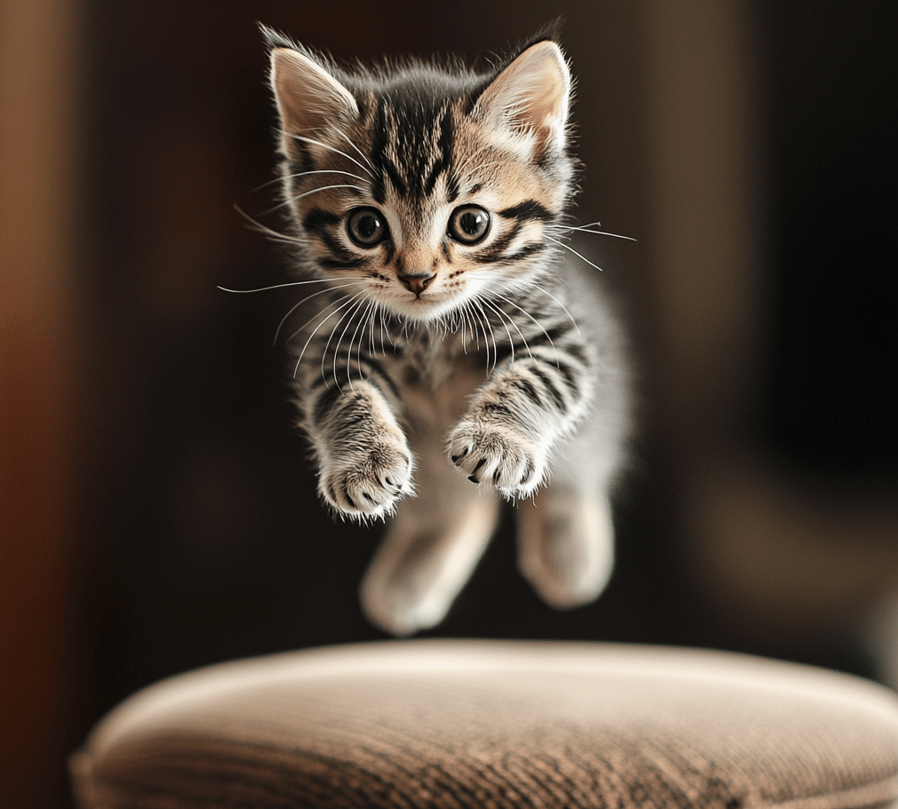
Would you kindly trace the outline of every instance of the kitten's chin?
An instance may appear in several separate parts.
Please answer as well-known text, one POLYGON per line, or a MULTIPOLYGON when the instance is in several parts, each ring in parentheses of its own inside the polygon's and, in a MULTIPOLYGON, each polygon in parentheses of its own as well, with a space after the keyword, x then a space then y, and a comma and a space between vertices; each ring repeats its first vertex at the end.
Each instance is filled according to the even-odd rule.
POLYGON ((427 296, 406 300, 390 300, 386 305, 394 314, 405 319, 423 322, 430 322, 451 311, 457 304, 457 299, 433 296, 427 296))

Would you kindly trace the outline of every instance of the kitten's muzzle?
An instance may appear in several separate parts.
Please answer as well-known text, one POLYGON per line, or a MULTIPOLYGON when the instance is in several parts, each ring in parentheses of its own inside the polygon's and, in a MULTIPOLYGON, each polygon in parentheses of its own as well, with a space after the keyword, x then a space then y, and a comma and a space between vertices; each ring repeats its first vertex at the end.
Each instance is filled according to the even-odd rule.
POLYGON ((399 279, 405 287, 414 293, 419 297, 429 284, 436 276, 436 274, 426 273, 402 273, 398 275, 399 279))

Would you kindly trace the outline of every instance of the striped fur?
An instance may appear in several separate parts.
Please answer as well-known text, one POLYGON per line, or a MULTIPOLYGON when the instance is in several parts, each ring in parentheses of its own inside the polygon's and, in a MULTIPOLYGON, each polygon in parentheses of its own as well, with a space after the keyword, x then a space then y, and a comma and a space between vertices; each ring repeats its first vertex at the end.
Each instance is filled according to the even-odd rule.
POLYGON ((571 83, 565 59, 552 36, 538 37, 489 74, 418 62, 367 70, 346 70, 270 31, 272 84, 280 118, 284 207, 290 210, 296 268, 314 289, 300 305, 304 324, 291 341, 299 412, 319 465, 319 495, 337 514, 364 521, 398 514, 363 586, 363 602, 372 621, 401 634, 438 622, 476 563, 495 525, 495 495, 520 503, 521 568, 548 602, 567 607, 596 597, 608 578, 612 556, 608 493, 620 465, 627 428, 627 393, 619 330, 590 278, 562 259, 562 222, 573 185, 575 161, 568 151, 567 123, 571 83))

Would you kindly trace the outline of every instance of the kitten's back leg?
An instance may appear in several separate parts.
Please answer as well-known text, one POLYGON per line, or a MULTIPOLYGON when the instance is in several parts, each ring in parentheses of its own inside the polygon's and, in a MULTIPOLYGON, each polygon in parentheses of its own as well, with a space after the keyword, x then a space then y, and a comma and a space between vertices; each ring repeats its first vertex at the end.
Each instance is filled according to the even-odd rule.
POLYGON ((424 445, 415 447, 419 465, 415 475, 418 496, 404 500, 364 577, 361 587, 362 605, 369 621, 394 635, 407 635, 439 623, 470 576, 498 523, 499 503, 494 492, 481 492, 449 464, 443 450, 442 435, 435 435, 424 445))
POLYGON ((519 566, 522 574, 531 584, 543 600, 555 608, 568 609, 591 602, 603 591, 611 575, 614 562, 614 534, 609 493, 610 474, 602 468, 602 462, 585 457, 573 442, 560 451, 553 469, 550 483, 531 500, 522 501, 517 508, 519 566))
POLYGON ((558 608, 570 608, 591 602, 606 588, 614 563, 614 530, 612 522, 611 495, 625 462, 631 427, 631 395, 623 330, 596 277, 586 266, 576 262, 566 267, 573 315, 595 353, 593 405, 578 431, 555 448, 548 485, 531 500, 517 505, 519 568, 546 603, 558 608))

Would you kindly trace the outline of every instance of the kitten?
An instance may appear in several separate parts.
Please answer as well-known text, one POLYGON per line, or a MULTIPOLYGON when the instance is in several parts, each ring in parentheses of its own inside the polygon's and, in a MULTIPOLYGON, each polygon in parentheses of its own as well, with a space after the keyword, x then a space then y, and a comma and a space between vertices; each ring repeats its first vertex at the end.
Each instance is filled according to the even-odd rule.
POLYGON ((404 635, 439 623, 467 580, 494 531, 502 498, 517 504, 520 570, 546 602, 562 609, 594 600, 608 582, 614 556, 609 494, 622 464, 629 427, 629 394, 621 331, 604 302, 591 269, 561 250, 572 228, 560 224, 573 189, 576 161, 568 152, 571 79, 565 58, 551 33, 534 38, 512 58, 484 74, 453 65, 411 61, 369 69, 342 67, 265 28, 271 61, 271 82, 279 116, 284 205, 289 208, 297 271, 316 291, 297 306, 313 307, 305 325, 291 340, 298 411, 317 460, 319 497, 339 515, 363 521, 392 517, 390 528, 361 585, 362 604, 370 620, 393 634, 404 635))

